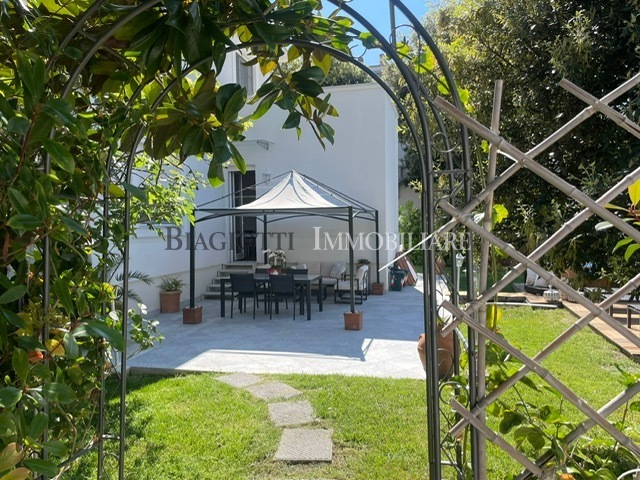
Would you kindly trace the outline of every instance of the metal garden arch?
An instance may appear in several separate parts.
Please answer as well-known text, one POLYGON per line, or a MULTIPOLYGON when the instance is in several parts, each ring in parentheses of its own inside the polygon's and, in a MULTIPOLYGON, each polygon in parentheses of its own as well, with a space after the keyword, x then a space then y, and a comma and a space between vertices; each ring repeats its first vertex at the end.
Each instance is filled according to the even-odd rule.
MULTIPOLYGON (((406 122, 416 144, 421 165, 423 226, 429 242, 436 235, 461 227, 469 240, 466 252, 467 271, 472 271, 474 260, 471 240, 478 238, 500 247, 519 263, 509 274, 493 286, 481 285, 480 296, 471 300, 464 310, 459 304, 458 292, 452 291, 451 301, 437 304, 435 251, 427 248, 423 266, 425 274, 424 305, 424 327, 428 334, 427 355, 429 368, 426 375, 427 433, 429 444, 429 478, 436 480, 443 478, 443 470, 463 479, 468 472, 462 463, 463 451, 459 444, 452 447, 448 441, 464 429, 468 429, 470 436, 471 475, 477 479, 486 478, 486 464, 483 444, 490 438, 524 467, 522 478, 546 475, 543 468, 548 458, 530 460, 489 429, 483 419, 485 408, 510 386, 530 371, 539 375, 589 417, 572 435, 573 441, 596 424, 639 456, 640 448, 606 420, 608 414, 640 391, 640 385, 636 385, 623 392, 599 411, 588 406, 540 364, 542 359, 596 316, 603 319, 635 343, 640 343, 608 315, 607 307, 628 290, 640 286, 640 275, 621 288, 618 294, 596 305, 585 299, 535 263, 543 253, 572 232, 574 228, 594 213, 609 221, 632 239, 640 242, 640 233, 607 210, 602 206, 640 178, 640 169, 635 170, 603 196, 595 201, 535 162, 534 157, 596 112, 606 115, 640 139, 640 128, 606 105, 640 82, 640 75, 598 100, 567 82, 563 85, 589 105, 581 115, 529 152, 521 152, 493 131, 479 124, 464 113, 455 83, 443 56, 427 31, 401 0, 389 0, 391 29, 395 32, 395 11, 402 12, 416 35, 434 55, 451 95, 453 105, 433 95, 396 49, 395 33, 390 42, 348 2, 341 0, 327 0, 359 23, 376 39, 379 49, 388 56, 402 75, 417 112, 415 121, 396 94, 370 69, 348 54, 307 36, 292 33, 282 44, 314 47, 356 65, 365 71, 389 94, 406 122), (535 357, 530 358, 490 331, 477 316, 496 293, 527 267, 536 271, 552 285, 582 303, 591 312, 535 357), (470 214, 484 201, 490 200, 493 192, 521 167, 528 168, 584 206, 584 210, 529 256, 524 256, 470 219, 470 214), (444 431, 441 425, 441 386, 438 381, 436 337, 438 333, 437 320, 442 307, 450 312, 453 318, 442 333, 446 334, 462 323, 468 325, 469 385, 467 407, 451 400, 449 407, 457 411, 456 423, 444 431), (514 160, 514 165, 494 178, 490 178, 486 189, 474 195, 471 186, 472 166, 470 162, 467 127, 492 142, 494 156, 500 153, 514 160), (483 358, 486 338, 491 340, 522 361, 523 368, 498 389, 487 395, 483 388, 484 368, 483 358), (448 191, 436 198, 436 177, 447 176, 448 191), (449 220, 440 228, 436 228, 436 215, 443 211, 449 220), (445 146, 441 150, 435 147, 434 136, 445 146)), ((159 0, 153 0, 133 5, 115 22, 94 36, 84 29, 90 20, 99 17, 101 10, 113 6, 106 0, 97 0, 87 8, 59 46, 63 51, 76 38, 89 38, 91 45, 83 52, 66 80, 62 98, 70 95, 77 81, 94 55, 101 50, 119 56, 108 44, 114 34, 145 12, 163 5, 159 0)), ((121 400, 119 435, 119 478, 124 478, 126 391, 126 350, 121 365, 121 400)), ((43 261, 43 301, 46 309, 51 293, 51 248, 46 236, 42 243, 43 261)), ((146 133, 145 125, 141 125, 127 154, 122 180, 129 182, 138 145, 146 133)), ((100 403, 98 478, 102 478, 104 465, 104 396, 100 403)), ((155 111, 178 79, 174 79, 163 86, 150 110, 155 111)), ((131 193, 125 192, 123 225, 126 230, 130 229, 131 193)), ((227 45, 225 52, 258 46, 263 43, 254 41, 227 45)), ((129 246, 127 238, 123 250, 123 271, 129 271, 129 246)), ((144 87, 144 83, 129 96, 129 108, 133 107, 144 87)), ((104 219, 110 216, 109 193, 105 192, 104 219)), ((115 152, 109 151, 106 169, 112 173, 115 152)), ((121 313, 126 326, 128 306, 125 295, 121 313)), ((181 74, 185 75, 200 65, 183 65, 181 74)), ((473 277, 469 274, 466 290, 474 293, 473 277)), ((51 171, 51 160, 47 155, 43 167, 45 172, 51 171)), ((123 290, 128 291, 128 277, 124 275, 123 290)), ((358 37, 359 31, 351 27, 350 36, 358 37)), ((104 236, 109 237, 105 221, 104 236)))

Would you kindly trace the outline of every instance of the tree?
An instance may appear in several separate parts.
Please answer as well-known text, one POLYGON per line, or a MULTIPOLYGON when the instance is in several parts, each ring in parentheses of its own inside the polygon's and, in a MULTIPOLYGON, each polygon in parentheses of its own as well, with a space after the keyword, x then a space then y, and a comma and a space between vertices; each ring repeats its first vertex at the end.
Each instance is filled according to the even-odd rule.
MULTIPOLYGON (((587 106, 557 85, 564 76, 595 96, 602 96, 637 72, 640 65, 638 45, 640 29, 637 19, 639 1, 608 0, 603 2, 583 1, 551 2, 537 0, 464 0, 448 2, 428 15, 426 25, 446 57, 458 84, 469 92, 469 112, 483 124, 490 125, 494 80, 503 79, 505 83, 500 127, 502 136, 524 151, 530 149, 587 106)), ((545 167, 597 197, 639 162, 640 142, 607 119, 596 115, 536 159, 545 167)), ((527 252, 528 237, 520 235, 525 225, 541 239, 556 231, 562 223, 573 216, 581 207, 531 172, 524 170, 496 191, 496 201, 505 205, 511 214, 499 233, 516 246, 527 252)), ((579 271, 586 262, 596 263, 596 270, 612 271, 607 259, 617 239, 596 233, 594 227, 598 220, 594 219, 583 226, 573 241, 558 248, 546 259, 549 265, 562 270, 570 267, 579 271)), ((638 119, 638 91, 632 91, 615 102, 615 107, 633 119, 638 119)), ((482 172, 486 157, 481 141, 471 143, 478 172, 482 172)), ((408 156, 410 171, 417 172, 414 155, 410 147, 408 156)), ((497 171, 504 170, 512 161, 502 158, 497 171)), ((476 188, 482 185, 482 178, 475 177, 476 188)))
MULTIPOLYGON (((242 140, 249 121, 256 120, 274 105, 290 112, 283 127, 299 131, 300 120, 309 121, 319 141, 333 141, 333 130, 325 120, 336 113, 322 93, 320 82, 331 66, 331 58, 316 46, 325 41, 348 54, 352 22, 335 12, 326 19, 318 13, 319 1, 189 2, 176 1, 119 3, 80 1, 29 2, 8 0, 0 3, 0 151, 0 352, 2 361, 0 457, 0 475, 18 479, 39 475, 56 476, 80 450, 95 445, 91 429, 108 348, 124 349, 122 312, 111 310, 118 291, 104 277, 121 253, 138 220, 181 217, 185 210, 175 210, 193 185, 189 179, 173 178, 183 192, 162 188, 158 180, 168 163, 178 169, 189 156, 204 157, 210 164, 208 177, 213 186, 222 183, 222 165, 231 160, 243 172, 245 163, 232 142, 242 140), (248 117, 239 116, 248 99, 245 89, 238 84, 218 84, 227 53, 243 46, 268 78, 251 101, 256 107, 248 117), (278 65, 285 51, 280 45, 293 39, 306 43, 289 51, 289 58, 302 57, 302 68, 284 75, 278 65), (135 167, 143 174, 142 182, 131 178, 135 167)), ((142 326, 141 316, 131 313, 135 329, 142 326)))

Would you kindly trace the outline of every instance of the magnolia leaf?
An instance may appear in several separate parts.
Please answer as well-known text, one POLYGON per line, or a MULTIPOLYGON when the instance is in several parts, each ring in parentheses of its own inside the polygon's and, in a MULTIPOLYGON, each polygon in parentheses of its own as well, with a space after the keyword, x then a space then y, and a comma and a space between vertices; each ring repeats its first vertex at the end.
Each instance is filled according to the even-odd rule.
POLYGON ((638 180, 628 188, 629 196, 633 205, 633 206, 637 206, 640 201, 640 180, 638 180))
POLYGON ((17 444, 14 442, 7 445, 0 453, 0 471, 4 471, 15 466, 16 464, 20 462, 23 457, 24 453, 22 450, 19 450, 17 444))
POLYGON ((115 184, 111 183, 110 183, 108 187, 108 191, 111 196, 118 198, 122 198, 125 196, 125 192, 122 188, 115 184))
POLYGON ((302 116, 299 112, 295 111, 294 111, 289 114, 282 127, 283 129, 287 129, 296 128, 299 126, 301 117, 302 116))
POLYGON ((0 480, 23 480, 27 479, 31 476, 31 472, 28 468, 20 467, 9 472, 0 478, 0 480))
POLYGON ((210 185, 217 188, 224 184, 224 172, 222 163, 218 163, 214 161, 212 161, 209 166, 208 173, 208 178, 210 185))

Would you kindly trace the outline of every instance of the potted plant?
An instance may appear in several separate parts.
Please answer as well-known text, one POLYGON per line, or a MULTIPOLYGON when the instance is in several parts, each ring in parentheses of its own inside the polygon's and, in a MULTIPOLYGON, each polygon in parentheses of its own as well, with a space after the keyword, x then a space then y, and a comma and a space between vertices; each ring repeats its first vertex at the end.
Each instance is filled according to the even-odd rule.
MULTIPOLYGON (((453 374, 454 354, 455 332, 452 332, 444 336, 438 334, 436 339, 438 354, 437 352, 438 364, 438 375, 440 380, 449 379, 453 374)), ((424 369, 426 371, 427 364, 426 359, 426 348, 425 344, 426 338, 424 333, 419 336, 417 349, 424 369)), ((440 318, 438 320, 438 332, 444 327, 444 320, 440 318)))
POLYGON ((182 289, 186 284, 183 280, 177 277, 163 277, 160 286, 160 309, 161 313, 174 313, 180 311, 180 297, 182 289))
POLYGON ((280 249, 272 250, 265 250, 265 254, 267 254, 267 262, 271 267, 272 271, 269 273, 280 273, 286 266, 286 255, 285 251, 280 249))

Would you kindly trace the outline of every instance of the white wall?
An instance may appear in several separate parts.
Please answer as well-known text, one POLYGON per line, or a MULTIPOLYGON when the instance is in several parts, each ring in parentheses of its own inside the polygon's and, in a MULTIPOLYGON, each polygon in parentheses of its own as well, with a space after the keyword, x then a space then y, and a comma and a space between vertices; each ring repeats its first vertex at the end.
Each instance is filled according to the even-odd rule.
MULTIPOLYGON (((302 124, 303 133, 299 141, 294 130, 281 130, 288 113, 275 107, 263 118, 255 122, 254 126, 247 134, 247 140, 267 140, 271 142, 267 151, 254 143, 237 145, 247 162, 255 166, 257 182, 261 182, 265 171, 271 172, 272 179, 266 187, 270 188, 276 184, 278 175, 294 170, 319 181, 379 210, 380 214, 380 232, 397 234, 398 190, 398 164, 397 115, 395 109, 383 90, 374 84, 326 87, 326 93, 331 93, 331 102, 338 109, 339 117, 327 117, 326 121, 335 129, 335 145, 326 142, 326 150, 323 149, 308 125, 302 124)), ((320 259, 347 258, 347 251, 338 252, 314 251, 317 236, 313 226, 321 227, 320 233, 327 231, 333 239, 337 232, 347 232, 347 222, 308 217, 271 224, 270 231, 296 232, 294 239, 294 251, 288 253, 287 261, 303 261, 310 258, 320 259)), ((374 230, 374 223, 356 219, 354 227, 356 236, 360 232, 366 235, 374 230)), ((355 252, 355 259, 366 258, 375 261, 375 253, 367 249, 355 252)), ((395 258, 395 249, 381 251, 381 263, 385 264, 395 258)), ((275 247, 273 242, 268 246, 275 247)))

